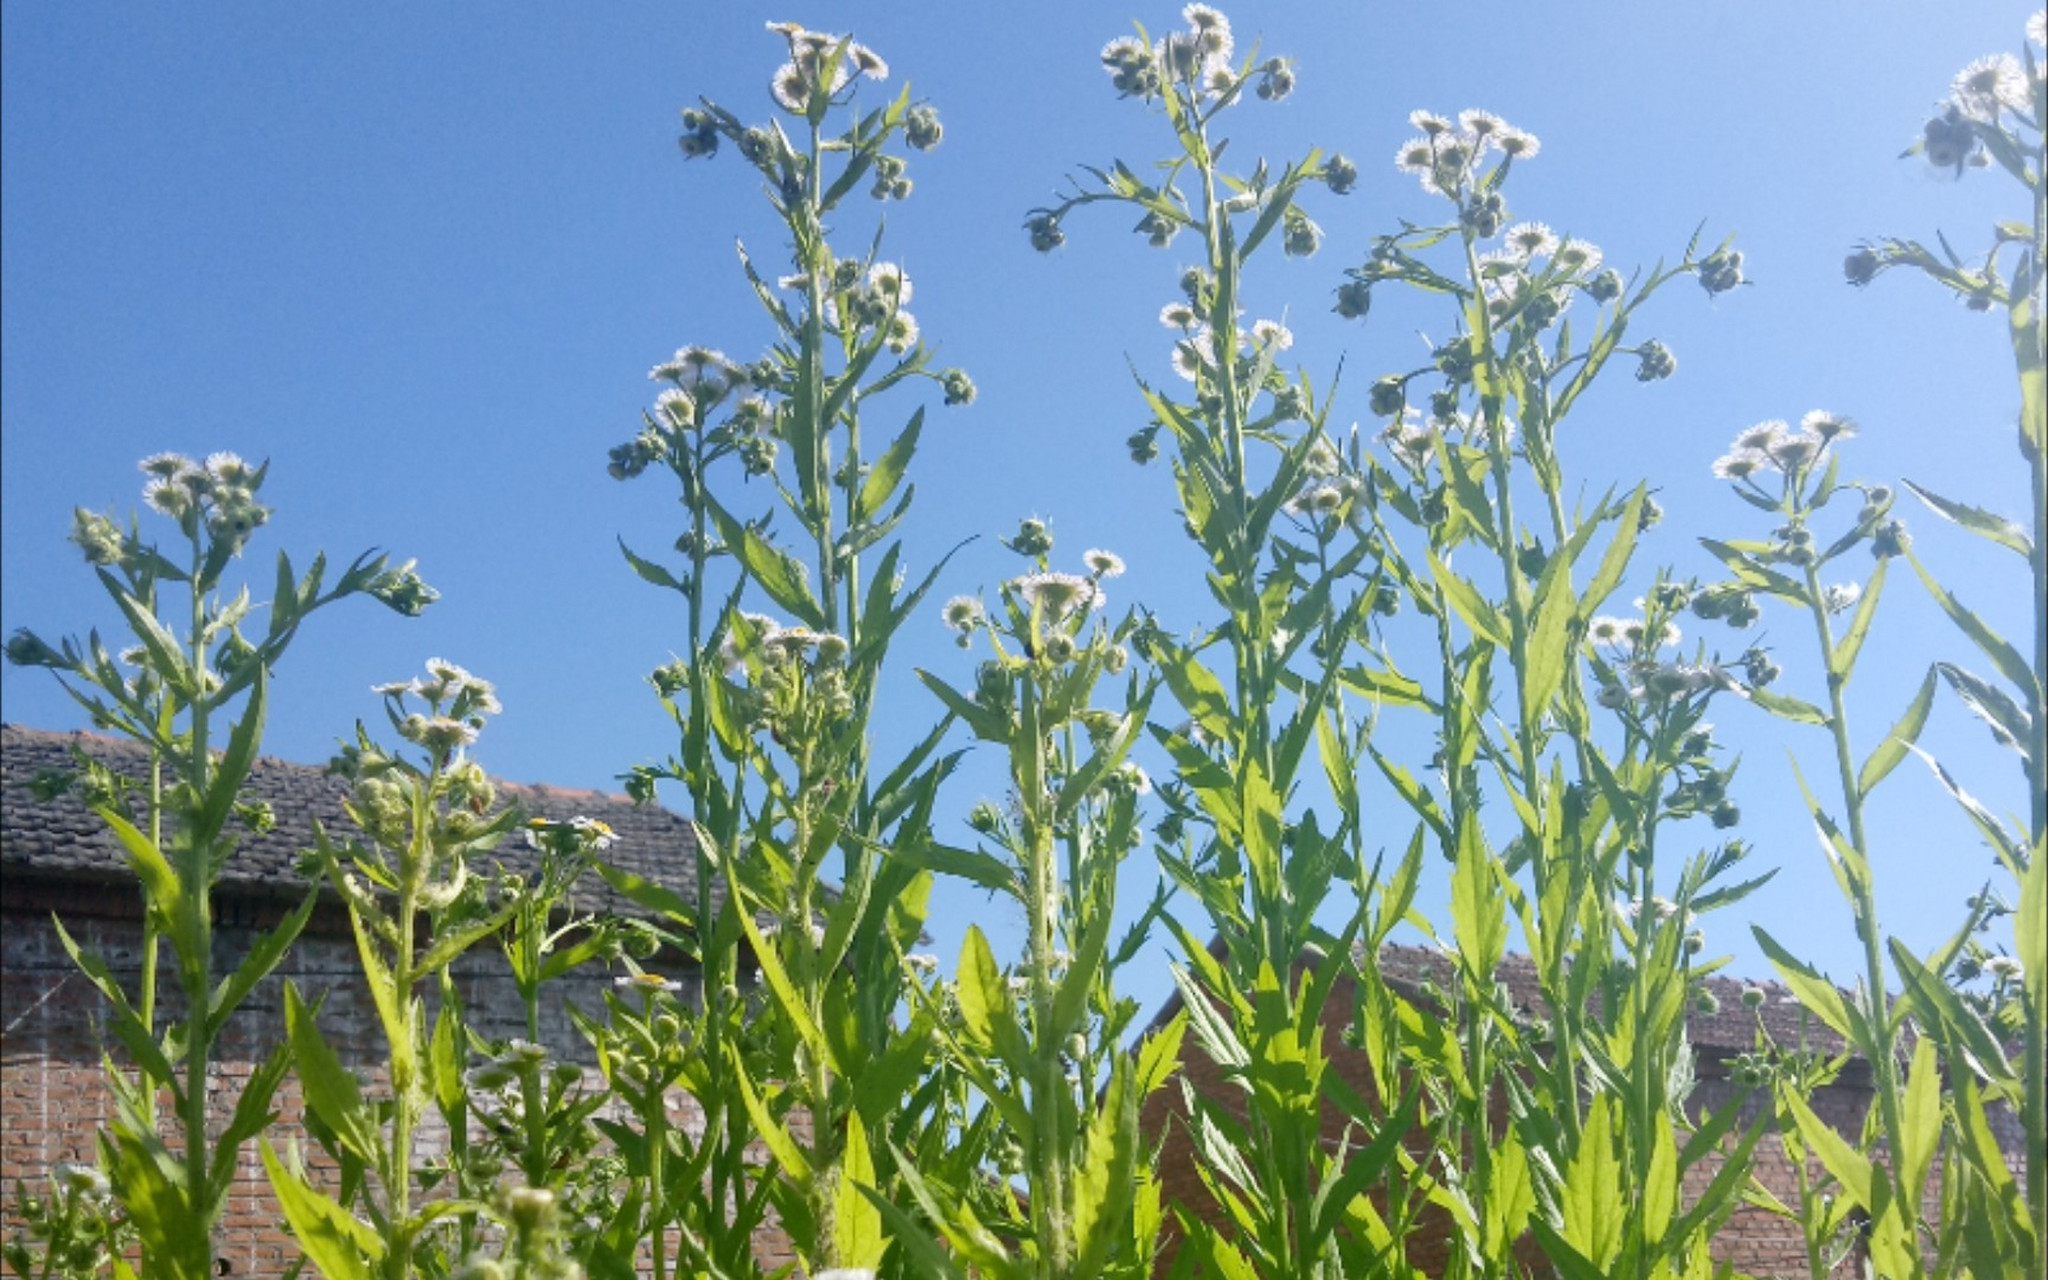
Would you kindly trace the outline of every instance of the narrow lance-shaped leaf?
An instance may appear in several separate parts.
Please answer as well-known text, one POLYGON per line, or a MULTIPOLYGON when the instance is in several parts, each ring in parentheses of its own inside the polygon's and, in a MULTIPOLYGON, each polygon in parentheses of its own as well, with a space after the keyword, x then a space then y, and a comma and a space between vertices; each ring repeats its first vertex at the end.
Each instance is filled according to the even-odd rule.
POLYGON ((1927 721, 1936 688, 1936 667, 1930 667, 1919 689, 1900 718, 1867 759, 1859 772, 1857 786, 1863 796, 1868 797, 1879 782, 1903 760, 1927 721))

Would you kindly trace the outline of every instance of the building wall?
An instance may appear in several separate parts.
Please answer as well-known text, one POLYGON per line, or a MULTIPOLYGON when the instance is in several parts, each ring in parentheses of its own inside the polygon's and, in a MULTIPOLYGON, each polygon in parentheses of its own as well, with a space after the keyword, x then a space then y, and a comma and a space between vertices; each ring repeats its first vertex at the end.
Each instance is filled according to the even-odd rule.
MULTIPOLYGON (((1227 1220, 1202 1183, 1194 1148, 1185 1123, 1186 1109, 1178 1079, 1146 1100, 1140 1131, 1162 1146, 1159 1168, 1164 1202, 1209 1223, 1227 1220)), ((1733 1212, 1711 1243, 1713 1258, 1747 1274, 1770 1277, 1808 1274, 1799 1224, 1765 1209, 1744 1204, 1733 1212)), ((1707 1050, 1696 1061, 1697 1081, 1686 1110, 1696 1123, 1740 1098, 1746 1123, 1771 1104, 1767 1092, 1744 1089, 1728 1076, 1722 1050, 1707 1050)), ((1326 1015, 1326 1043, 1334 1047, 1330 1069, 1370 1105, 1378 1105, 1369 1063, 1363 1051, 1342 1047, 1342 1030, 1356 1005, 1346 979, 1332 995, 1326 1015)), ((1817 1115, 1843 1134, 1859 1133, 1874 1097, 1861 1063, 1851 1063, 1834 1084, 1818 1091, 1809 1101, 1817 1115)), ((1201 1050, 1193 1034, 1183 1041, 1182 1077, 1199 1094, 1243 1115, 1243 1093, 1201 1050)), ((1775 1133, 1767 1132, 1753 1151, 1754 1176, 1788 1206, 1798 1206, 1798 1173, 1775 1133)), ((1453 1241, 1447 1221, 1432 1209, 1408 1241, 1408 1261, 1428 1275, 1443 1275, 1453 1241)), ((1687 1172, 1681 1199, 1690 1204, 1719 1171, 1720 1163, 1711 1155, 1687 1172)), ((1993 1116, 1994 1131, 2009 1154, 2022 1149, 2016 1116, 2001 1110, 1993 1116)), ((1533 1276, 1553 1274, 1531 1238, 1524 1238, 1516 1253, 1533 1276)), ((1349 1117, 1326 1105, 1323 1140, 1334 1149, 1343 1137, 1349 1117)), ((1169 1227, 1157 1273, 1164 1275, 1177 1247, 1179 1231, 1169 1227)), ((1939 1214, 1939 1168, 1930 1179, 1925 1209, 1931 1219, 1939 1214)), ((1858 1274, 1859 1257, 1853 1253, 1839 1268, 1841 1275, 1858 1274)), ((1495 1125, 1506 1123, 1504 1099, 1495 1097, 1495 1125)), ((1816 1182, 1825 1175, 1818 1161, 1809 1161, 1808 1176, 1816 1182)))
MULTIPOLYGON (((100 954, 131 992, 138 990, 142 947, 140 923, 131 907, 133 888, 29 889, 10 883, 0 927, 0 1177, 11 1213, 15 1181, 38 1183, 59 1161, 91 1162, 97 1133, 112 1113, 100 1056, 109 1046, 101 997, 71 963, 49 921, 55 909, 79 944, 100 954)), ((309 1000, 325 994, 320 1026, 345 1063, 377 1087, 383 1076, 383 1036, 344 918, 317 918, 277 969, 248 999, 223 1033, 208 1079, 214 1125, 223 1126, 250 1073, 283 1038, 283 982, 290 978, 309 1000)), ((221 1230, 220 1251, 233 1276, 278 1277, 297 1255, 272 1196, 256 1143, 245 1145, 221 1230)), ((457 972, 472 1025, 489 1038, 525 1036, 524 1010, 501 956, 491 948, 467 959, 457 972)), ((614 975, 594 963, 543 990, 542 1041, 560 1057, 582 1064, 598 1084, 591 1053, 569 1018, 569 1004, 597 1014, 614 975)), ((217 922, 217 972, 226 973, 278 913, 277 908, 236 909, 227 903, 217 922)), ((280 1152, 300 1131, 297 1086, 289 1077, 277 1100, 281 1118, 270 1134, 280 1152)), ((795 1260, 789 1240, 779 1231, 764 1231, 756 1241, 757 1258, 774 1267, 795 1260)), ((160 1017, 177 1015, 176 980, 166 967, 159 980, 160 1017)), ((679 1094, 672 1118, 687 1129, 701 1126, 702 1116, 679 1094)), ((445 1131, 424 1131, 423 1148, 445 1146, 445 1131)))

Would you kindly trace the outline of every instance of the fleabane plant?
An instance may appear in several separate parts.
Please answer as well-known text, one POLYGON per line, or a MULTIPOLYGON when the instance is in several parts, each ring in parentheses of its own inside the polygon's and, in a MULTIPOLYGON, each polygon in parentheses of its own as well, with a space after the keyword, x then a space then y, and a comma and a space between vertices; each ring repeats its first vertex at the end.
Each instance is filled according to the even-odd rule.
POLYGON ((1835 797, 1805 793, 1822 847, 1848 906, 1865 964, 1848 999, 1770 936, 1758 938, 1806 1007, 1871 1064, 1877 1098, 1863 1144, 1837 1142, 1795 1091, 1779 1090, 1784 1107, 1850 1203, 1869 1220, 1871 1259, 1889 1275, 2031 1275, 2040 1272, 2048 1235, 2048 1033, 2043 1032, 2048 1000, 2048 742, 2042 689, 2048 684, 2048 552, 2039 541, 2048 515, 2048 367, 2044 367, 2043 282, 2048 251, 2048 79, 2043 78, 2044 14, 2034 14, 2019 55, 1995 54, 1965 66, 1907 154, 1958 177, 1975 168, 2002 171, 2027 193, 2027 219, 1997 223, 1981 258, 1968 262, 1939 236, 1939 253, 1914 240, 1886 238, 1857 247, 1843 262, 1848 282, 1861 287, 1890 269, 1916 269, 1975 311, 2001 315, 2014 357, 2020 404, 2015 443, 2027 471, 2031 508, 2027 526, 1907 480, 1903 486, 1933 513, 2023 560, 2031 590, 2033 637, 2026 649, 2000 634, 1921 560, 1894 509, 1890 485, 1841 481, 1842 442, 1854 433, 1846 417, 1816 410, 1795 431, 1785 422, 1764 422, 1743 433, 1714 468, 1737 495, 1782 520, 1765 538, 1706 543, 1735 577, 1724 590, 1769 597, 1807 613, 1824 686, 1812 700, 1756 698, 1778 716, 1823 727, 1831 738, 1835 797), (1925 957, 1883 933, 1874 874, 1882 854, 1864 818, 1871 795, 1911 753, 1919 753, 1996 859, 1993 874, 1969 900, 1957 931, 1925 957), (1937 660, 1884 738, 1858 760, 1846 690, 1873 624, 1891 563, 1902 557, 1993 674, 1937 660), (1916 743, 1944 684, 2017 760, 2029 799, 2025 819, 1999 816, 1916 743), (2025 1157, 2016 1165, 1992 1135, 2000 1108, 2017 1115, 2025 1157), (1852 515, 1828 504, 1851 492, 1862 496, 1852 515), (1911 1063, 1902 1069, 1900 1043, 1912 1031, 1911 1063))
POLYGON ((1204 1052, 1232 1070, 1230 1098, 1186 1095, 1204 1183, 1229 1217, 1225 1232, 1187 1218, 1180 1265, 1280 1277, 1334 1275, 1337 1231, 1360 1174, 1320 1139, 1327 1067, 1321 1014, 1349 947, 1315 922, 1361 842, 1355 807, 1329 823, 1306 814, 1294 795, 1303 762, 1320 737, 1334 759, 1348 736, 1335 714, 1338 670, 1379 596, 1374 548, 1347 525, 1367 499, 1360 477, 1325 431, 1329 404, 1306 374, 1286 372, 1294 337, 1281 320, 1247 316, 1249 262, 1262 249, 1304 258, 1318 251, 1323 233, 1299 202, 1314 193, 1348 194, 1359 176, 1351 161, 1315 150, 1292 163, 1225 165, 1226 129, 1233 110, 1285 98, 1297 85, 1291 60, 1242 50, 1225 14, 1199 3, 1183 10, 1184 29, 1114 39, 1100 56, 1117 94, 1160 118, 1172 148, 1157 164, 1137 169, 1119 160, 1094 168, 1026 221, 1038 249, 1058 247, 1070 217, 1095 205, 1119 205, 1152 247, 1182 247, 1194 257, 1160 315, 1185 392, 1140 382, 1152 422, 1127 442, 1140 463, 1168 450, 1186 529, 1208 563, 1207 584, 1224 617, 1202 640, 1180 641, 1151 625, 1132 637, 1183 712, 1152 731, 1179 774, 1160 794, 1166 814, 1157 856, 1200 907, 1219 945, 1176 923, 1185 959, 1176 972, 1204 1052), (1313 943, 1319 958, 1304 971, 1297 963, 1313 943))
POLYGON ((936 112, 903 90, 872 108, 861 95, 891 75, 881 55, 850 38, 774 22, 789 55, 767 86, 776 113, 754 125, 709 100, 683 114, 687 158, 732 149, 758 173, 790 255, 787 273, 761 275, 743 248, 740 264, 774 334, 767 352, 747 364, 692 346, 652 371, 661 389, 638 437, 612 452, 612 473, 626 479, 659 466, 679 482, 689 524, 678 541, 680 573, 628 552, 637 573, 685 598, 689 649, 653 679, 681 734, 680 750, 664 764, 635 771, 628 787, 644 798, 665 778, 685 788, 702 850, 696 902, 678 902, 615 874, 612 881, 667 917, 705 962, 704 1007, 687 1030, 708 1066, 684 1079, 710 1118, 700 1142, 669 1134, 697 1174, 651 1190, 649 1233, 662 1273, 660 1224, 686 1217, 705 1226, 701 1253, 730 1275, 753 1268, 748 1220, 759 1213, 747 1148, 759 1138, 775 1159, 768 1194, 809 1269, 882 1267, 888 1239, 867 1188, 896 1186, 894 1144, 945 1124, 942 1089, 912 1097, 931 1052, 930 1027, 896 1021, 906 983, 900 956, 917 941, 930 879, 915 851, 930 840, 930 809, 957 756, 939 755, 943 725, 894 763, 873 762, 868 732, 886 645, 931 589, 938 568, 911 576, 891 538, 911 504, 907 475, 925 422, 919 407, 878 434, 875 404, 895 389, 931 385, 950 406, 972 402, 974 383, 959 369, 935 370, 911 308, 916 286, 900 264, 882 257, 879 231, 854 254, 834 249, 827 225, 862 194, 884 203, 911 195, 908 152, 930 152, 944 132, 936 112), (750 1018, 738 992, 742 953, 759 966, 769 1017, 750 1018))
POLYGON ((1118 939, 1113 936, 1118 868, 1143 839, 1139 805, 1152 783, 1128 753, 1143 731, 1155 686, 1129 671, 1119 711, 1095 707, 1095 687, 1126 673, 1135 618, 1109 626, 1105 580, 1123 573, 1123 561, 1110 551, 1087 551, 1084 574, 1051 569, 1049 531, 1033 519, 1008 544, 1032 560, 1034 569, 1004 583, 993 612, 976 596, 957 597, 946 604, 943 618, 967 648, 984 638, 991 651, 966 692, 928 671, 920 674, 958 719, 1008 757, 1008 803, 980 802, 968 821, 984 842, 971 849, 938 846, 929 852, 934 865, 1017 902, 1026 921, 1026 954, 1005 971, 980 928, 969 928, 951 995, 955 1019, 925 993, 920 1002, 997 1125, 993 1167, 951 1184, 906 1171, 913 1191, 948 1246, 919 1248, 924 1274, 1046 1278, 1151 1275, 1163 1217, 1159 1183, 1138 1125, 1140 1104, 1174 1070, 1180 1024, 1131 1053, 1120 1044, 1136 1007, 1115 997, 1114 974, 1142 945, 1160 897, 1118 939))
POLYGON ((1365 525, 1390 578, 1424 617, 1432 641, 1407 669, 1438 672, 1435 685, 1405 673, 1399 650, 1381 644, 1342 678, 1373 706, 1417 710, 1435 721, 1434 784, 1368 741, 1364 751, 1419 822, 1360 955, 1359 1034, 1381 1095, 1391 1102, 1413 1071, 1432 1149, 1426 1160, 1399 1154, 1388 1172, 1384 1210, 1356 1211, 1356 1240, 1376 1266, 1406 1266, 1404 1237, 1426 1206, 1450 1215, 1469 1274, 1498 1275, 1528 1264, 1530 1243, 1566 1274, 1686 1274, 1707 1266, 1710 1233, 1736 1207, 1757 1125, 1716 1154, 1739 1109, 1693 1120, 1685 1109, 1691 1059, 1683 1019, 1704 972, 1702 918, 1763 882, 1730 880, 1747 847, 1720 834, 1740 820, 1705 712, 1738 683, 1729 671, 1685 652, 1674 618, 1692 597, 1691 585, 1658 578, 1628 615, 1601 612, 1630 571, 1640 534, 1660 517, 1644 489, 1569 506, 1560 434, 1572 410, 1619 358, 1646 384, 1672 377, 1678 362, 1661 341, 1629 339, 1641 307, 1668 282, 1690 275, 1712 296, 1742 284, 1742 255, 1727 244, 1630 277, 1607 265, 1593 241, 1513 215, 1511 178, 1541 152, 1537 137, 1483 110, 1448 116, 1417 110, 1395 160, 1445 215, 1379 239, 1337 293, 1338 313, 1365 318, 1375 290, 1398 286, 1445 298, 1448 330, 1419 366, 1379 377, 1368 395, 1386 460, 1369 459, 1365 525), (1430 844, 1452 868, 1447 991, 1421 1001, 1387 983, 1376 954, 1430 844), (1536 1020, 1511 1002, 1498 976, 1512 925, 1520 927, 1546 1013, 1536 1020), (1696 1165, 1702 1190, 1688 1202, 1680 1190, 1696 1165), (1494 820, 1481 811, 1502 796, 1508 813, 1494 820))
POLYGON ((108 1070, 116 1116, 101 1137, 101 1163, 138 1242, 143 1274, 202 1280, 215 1274, 214 1228, 224 1213, 243 1144, 263 1130, 286 1060, 282 1049, 253 1071, 226 1125, 209 1124, 212 1051, 226 1024, 286 952, 314 909, 312 893, 227 974, 217 973, 211 891, 245 830, 267 830, 272 815, 240 796, 261 744, 271 673, 310 614, 351 595, 369 595, 402 614, 415 615, 438 596, 412 569, 366 552, 330 583, 322 554, 300 575, 280 551, 270 602, 260 606, 246 586, 230 590, 228 572, 272 513, 259 496, 269 470, 224 451, 198 461, 172 452, 144 459, 144 502, 174 530, 158 542, 132 517, 125 528, 109 516, 78 509, 71 535, 131 633, 132 644, 112 651, 97 632, 53 646, 24 628, 6 641, 9 662, 48 668, 99 728, 143 745, 151 762, 145 793, 80 755, 85 799, 111 829, 142 887, 145 909, 139 990, 128 992, 105 962, 57 929, 74 962, 107 1001, 109 1026, 137 1072, 108 1070), (181 1007, 160 1022, 157 987, 160 947, 168 940, 181 1007), (159 1126, 158 1095, 171 1101, 169 1140, 159 1126))

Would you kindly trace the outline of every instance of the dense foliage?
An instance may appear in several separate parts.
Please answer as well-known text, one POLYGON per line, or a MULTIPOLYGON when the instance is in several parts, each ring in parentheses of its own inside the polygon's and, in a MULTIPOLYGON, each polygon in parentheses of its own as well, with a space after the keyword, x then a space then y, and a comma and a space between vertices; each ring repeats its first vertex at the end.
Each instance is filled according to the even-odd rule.
POLYGON ((1576 497, 1568 420, 1605 374, 1662 381, 1677 360, 1640 328, 1687 278, 1712 296, 1744 284, 1742 252, 1723 240, 1630 272, 1513 207, 1539 140, 1487 112, 1417 113, 1396 161, 1436 203, 1437 218, 1380 235, 1332 282, 1338 314, 1364 322, 1387 289, 1426 294, 1446 336, 1421 365, 1380 375, 1363 394, 1377 431, 1333 428, 1338 379, 1291 365, 1286 324, 1254 317, 1261 255, 1328 252, 1311 208, 1353 192, 1358 166, 1334 151, 1278 162, 1226 150, 1233 115, 1295 91, 1290 59, 1238 49, 1225 15, 1197 3, 1176 31, 1114 39, 1101 55, 1116 94, 1158 122, 1163 158, 1091 167, 1024 223, 1041 251, 1115 205, 1151 246, 1196 245, 1161 316, 1180 385, 1134 387, 1149 424, 1126 441, 1134 462, 1165 462, 1215 610, 1191 635, 1107 603, 1114 552, 1067 553, 1035 519, 1006 536, 1017 576, 938 603, 943 563, 910 566, 900 540, 927 405, 975 399, 967 372, 931 367, 906 272, 873 240, 834 245, 833 215, 856 197, 901 201, 944 127, 908 90, 870 101, 889 66, 855 40, 778 23, 777 117, 752 124, 709 100, 683 114, 686 158, 733 151, 761 182, 789 260, 739 265, 777 336, 751 361, 688 345, 651 371, 659 391, 611 474, 672 479, 685 512, 673 556, 624 551, 637 576, 681 599, 684 647, 650 680, 677 733, 671 758, 627 775, 637 800, 665 793, 697 830, 694 899, 610 865, 602 823, 530 821, 499 799, 471 750, 498 704, 490 684, 448 661, 380 690, 389 733, 358 732, 344 756, 354 831, 316 831, 302 904, 227 974, 216 973, 211 891, 241 832, 271 821, 242 791, 261 742, 268 672, 309 613, 354 593, 415 614, 435 595, 407 568, 364 557, 332 583, 281 555, 267 614, 226 579, 259 524, 262 472, 231 456, 149 458, 145 499, 175 537, 81 510, 73 537, 133 632, 133 649, 15 634, 8 659, 52 669, 100 727, 146 745, 152 772, 140 788, 84 758, 73 782, 120 839, 148 908, 140 989, 64 939, 107 1005, 116 1109, 95 1163, 18 1192, 6 1259, 19 1275, 213 1276, 214 1237, 239 1148, 254 1141, 306 1262, 330 1276, 757 1276, 756 1232, 779 1221, 810 1276, 1410 1276, 1419 1232, 1451 1240, 1444 1275, 1709 1276, 1715 1231, 1746 1204, 1796 1221, 1815 1278, 1857 1247, 1880 1275, 2039 1276, 2048 1239, 2048 788, 2047 406, 2040 317, 2048 219, 2040 16, 2023 53, 1967 67, 1916 149, 1935 167, 2003 171, 2028 197, 1976 261, 1887 238, 1847 257, 1852 284, 1904 267, 2009 320, 2033 527, 1912 485, 1853 480, 1852 420, 1826 411, 1745 429, 1716 468, 1752 528, 1667 552, 1712 577, 1645 567, 1661 513, 1645 489, 1576 497), (1709 713, 1776 716, 1817 745, 1808 803, 1867 963, 1844 993, 1772 937, 1759 940, 1807 1012, 1848 1046, 1832 1059, 1759 1036, 1729 1103, 1695 1106, 1686 1013, 1705 999, 1701 919, 1762 888, 1709 713), (2020 758, 2033 800, 2023 821, 1993 814, 1926 756, 2001 868, 1932 955, 1887 939, 1876 916, 1868 798, 1908 756, 1944 688, 2020 758), (325 892, 347 910, 390 1067, 367 1085, 350 1072, 296 988, 282 991, 285 1037, 219 1125, 203 1084, 220 1027, 275 969, 325 892), (1879 747, 1851 754, 1849 681, 1899 559, 1958 627, 1983 675, 1945 647, 1879 747), (2036 606, 2031 647, 2006 640, 1948 591, 1896 510, 1899 492, 2009 553, 2036 606), (932 726, 901 758, 877 758, 874 732, 891 638, 937 613, 965 653, 954 668, 921 672, 932 726), (1019 956, 972 929, 952 970, 917 949, 937 877, 1013 899, 1026 924, 1019 956), (1765 608, 1807 616, 1824 680, 1792 689, 1761 646, 1681 639, 1680 619, 1747 631, 1765 608), (472 950, 499 950, 522 998, 528 1036, 492 1042, 468 1021, 452 968, 472 950), (601 1008, 578 1010, 594 1071, 539 1043, 547 984, 597 961, 621 974, 601 1008), (1177 946, 1178 1011, 1140 1036, 1117 975, 1162 930, 1177 946), (972 848, 934 834, 969 738, 1002 753, 1008 790, 971 807, 972 848), (1214 1210, 1168 1202, 1141 1109, 1164 1089, 1214 1210), (1876 1102, 1860 1134, 1824 1124, 1809 1100, 1855 1057, 1870 1065, 1876 1102), (1405 924, 1441 945, 1444 983, 1424 993, 1381 972, 1381 946, 1405 924), (597 875, 643 909, 636 922, 576 915, 572 887, 597 875), (1782 1144, 1801 1176, 1795 1204, 1751 1177, 1759 1144, 1782 1144), (317 1161, 272 1132, 272 1098, 294 1080, 317 1161), (1119 867, 1142 852, 1167 874, 1148 902, 1118 904, 1119 867), (1521 1006, 1499 978, 1509 946, 1528 952, 1542 1012, 1521 1006), (1403 760, 1376 732, 1400 717, 1426 727, 1433 755, 1403 760), (488 854, 516 832, 535 849, 535 876, 496 876, 488 854), (1333 1069, 1332 1027, 1366 1062, 1369 1097, 1333 1069), (1426 876, 1449 878, 1449 919, 1424 920, 1415 893, 1426 876), (183 1013, 157 1009, 157 952, 167 942, 183 1013), (1194 1050, 1221 1068, 1221 1089, 1196 1090, 1180 1067, 1194 1050), (1364 775, 1384 777, 1406 808, 1367 812, 1364 775), (2017 1162, 1992 1129, 2011 1114, 2025 1146, 2017 1162), (1374 848, 1395 826, 1410 833, 1391 865, 1374 848), (657 953, 702 975, 686 990, 657 953))

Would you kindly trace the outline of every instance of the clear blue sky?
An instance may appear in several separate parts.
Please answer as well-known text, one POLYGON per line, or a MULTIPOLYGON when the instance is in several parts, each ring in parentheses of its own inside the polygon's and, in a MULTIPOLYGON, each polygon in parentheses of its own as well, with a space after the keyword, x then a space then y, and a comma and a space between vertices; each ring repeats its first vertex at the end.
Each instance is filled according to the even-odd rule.
MULTIPOLYGON (((782 248, 750 174, 734 157, 686 164, 675 149, 676 111, 704 94, 754 119, 782 49, 764 19, 855 31, 943 112, 946 145, 915 164, 916 198, 889 210, 889 252, 912 272, 925 336, 981 384, 976 406, 936 414, 918 462, 913 562, 973 535, 938 594, 991 585, 1017 564, 993 539, 1028 513, 1051 517, 1062 555, 1109 546, 1132 562, 1115 600, 1148 603, 1176 630, 1212 621, 1162 468, 1133 468, 1121 442, 1143 419, 1124 360, 1163 375, 1168 346, 1154 319, 1183 263, 1145 248, 1122 214, 1071 219, 1069 246, 1047 259, 1029 251, 1018 224, 1075 164, 1162 154, 1162 122, 1112 95, 1095 53, 1133 20, 1173 26, 1179 6, 822 4, 158 5, 82 1, 0 9, 4 539, 0 626, 58 634, 112 622, 65 535, 73 503, 124 512, 137 504, 136 458, 165 448, 269 458, 275 519, 254 544, 259 586, 278 547, 342 557, 374 544, 414 557, 446 599, 415 623, 363 604, 318 618, 279 673, 268 751, 318 761, 355 719, 378 714, 367 688, 441 654, 499 682, 507 710, 479 751, 499 776, 590 788, 668 750, 671 733, 642 676, 671 656, 681 610, 626 570, 613 539, 658 551, 681 526, 671 487, 608 480, 604 451, 633 433, 651 363, 688 341, 751 357, 769 335, 732 261, 734 236, 772 262, 782 248)), ((2016 3, 1494 3, 1457 6, 1229 4, 1240 41, 1298 58, 1301 86, 1288 102, 1238 111, 1236 156, 1341 149, 1362 166, 1357 194, 1309 202, 1327 240, 1316 258, 1260 265, 1248 300, 1255 315, 1285 315, 1319 384, 1343 360, 1348 384, 1335 421, 1363 420, 1370 378, 1417 363, 1418 332, 1446 322, 1382 294, 1368 326, 1329 316, 1329 293, 1374 234, 1438 212, 1390 163, 1411 109, 1491 108, 1544 140, 1512 189, 1516 213, 1595 240, 1623 268, 1679 252, 1695 225, 1739 235, 1755 285, 1712 301, 1688 282, 1669 290, 1640 329, 1678 354, 1677 378, 1642 388, 1621 371, 1576 414, 1563 448, 1589 489, 1650 478, 1669 514, 1643 559, 1710 573, 1695 535, 1757 536, 1763 520, 1706 475, 1730 436, 1751 422, 1827 406, 1862 420, 1851 469, 1878 481, 1903 476, 2017 517, 2027 509, 2011 431, 2018 400, 1998 327, 1900 272, 1859 294, 1841 284, 1840 258, 1860 237, 1948 233, 1966 254, 1981 250, 1992 218, 2022 214, 2014 185, 1982 173, 1954 182, 1896 157, 1965 62, 2018 46, 2028 6, 2016 3)), ((1846 979, 1856 948, 1784 763, 1787 742, 1824 778, 1827 740, 1730 703, 1714 719, 1747 756, 1736 788, 1762 861, 1786 868, 1748 915, 1846 979)), ((1952 922, 1990 862, 1923 770, 1908 765, 1876 806, 1881 900, 1889 927, 1924 949, 1952 922)), ((1852 692, 1860 753, 1889 726, 1932 657, 1970 658, 1904 573, 1852 692)), ((2027 628, 2020 564, 1909 511, 1924 556, 2015 639, 2027 628)), ((1999 809, 2024 807, 2017 768, 1947 701, 1927 737, 1999 809)), ((909 669, 968 670, 933 618, 903 641, 884 749, 934 716, 909 669)), ((41 671, 0 673, 9 722, 73 728, 80 718, 41 671)), ((1791 691, 1819 696, 1804 627, 1782 610, 1765 612, 1791 691)), ((1006 922, 979 894, 947 889, 933 931, 949 960, 967 919, 1006 922)), ((1748 935, 1724 916, 1710 943, 1743 973, 1765 972, 1748 935)), ((986 766, 955 791, 954 815, 1000 783, 986 766)), ((1130 985, 1149 1005, 1166 987, 1155 965, 1130 985)), ((843 219, 849 250, 869 234, 865 207, 843 219)), ((1392 846, 1410 825, 1382 796, 1392 846)))

